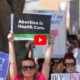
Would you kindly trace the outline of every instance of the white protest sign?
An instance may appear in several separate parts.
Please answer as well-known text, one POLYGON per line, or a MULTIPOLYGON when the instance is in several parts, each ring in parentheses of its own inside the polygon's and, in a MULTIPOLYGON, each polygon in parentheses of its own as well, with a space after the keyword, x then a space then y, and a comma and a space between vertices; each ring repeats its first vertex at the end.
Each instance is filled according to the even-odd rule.
POLYGON ((80 73, 62 73, 60 74, 51 74, 51 80, 80 80, 80 73))
POLYGON ((55 38, 54 39, 54 50, 53 48, 54 52, 53 51, 54 55, 53 53, 53 57, 58 58, 59 58, 63 57, 66 52, 66 23, 65 19, 66 21, 65 16, 65 12, 63 11, 54 11, 50 14, 52 14, 51 23, 51 30, 53 33, 55 38))
MULTIPOLYGON (((52 56, 52 58, 60 58, 64 57, 64 55, 66 52, 66 25, 65 12, 63 11, 54 11, 44 10, 40 10, 38 11, 34 11, 41 14, 47 14, 51 15, 51 23, 50 30, 54 35, 54 46, 53 49, 54 47, 53 51, 54 49, 52 56)), ((40 45, 36 45, 33 51, 34 55, 33 53, 34 57, 43 58, 44 58, 48 44, 44 45, 40 46, 42 45, 38 46, 40 45)))

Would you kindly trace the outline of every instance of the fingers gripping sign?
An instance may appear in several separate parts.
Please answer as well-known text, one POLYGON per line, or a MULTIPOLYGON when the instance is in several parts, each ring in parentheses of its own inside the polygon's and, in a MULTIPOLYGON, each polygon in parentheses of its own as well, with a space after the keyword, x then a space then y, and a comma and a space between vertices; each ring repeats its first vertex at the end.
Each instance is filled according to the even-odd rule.
POLYGON ((10 42, 12 42, 14 38, 14 36, 13 38, 14 34, 11 30, 7 37, 10 42))

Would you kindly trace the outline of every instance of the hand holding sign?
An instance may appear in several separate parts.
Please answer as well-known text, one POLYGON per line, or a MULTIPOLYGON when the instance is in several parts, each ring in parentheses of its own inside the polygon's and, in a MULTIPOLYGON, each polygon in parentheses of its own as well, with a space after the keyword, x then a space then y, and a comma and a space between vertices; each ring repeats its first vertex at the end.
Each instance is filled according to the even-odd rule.
POLYGON ((51 33, 55 35, 54 36, 55 38, 58 34, 58 30, 51 30, 51 33))
POLYGON ((13 42, 13 38, 15 38, 13 36, 14 34, 11 30, 7 37, 10 42, 13 42))

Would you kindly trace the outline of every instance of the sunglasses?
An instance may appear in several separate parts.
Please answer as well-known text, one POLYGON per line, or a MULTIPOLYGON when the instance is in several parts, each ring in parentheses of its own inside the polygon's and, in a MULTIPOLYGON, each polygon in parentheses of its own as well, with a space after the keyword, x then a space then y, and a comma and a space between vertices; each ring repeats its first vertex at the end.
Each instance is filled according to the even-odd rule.
POLYGON ((73 63, 65 63, 64 66, 67 67, 74 67, 76 65, 73 61, 73 63))
POLYGON ((21 69, 26 70, 32 70, 36 67, 33 65, 29 65, 31 66, 24 65, 26 66, 22 66, 21 69))

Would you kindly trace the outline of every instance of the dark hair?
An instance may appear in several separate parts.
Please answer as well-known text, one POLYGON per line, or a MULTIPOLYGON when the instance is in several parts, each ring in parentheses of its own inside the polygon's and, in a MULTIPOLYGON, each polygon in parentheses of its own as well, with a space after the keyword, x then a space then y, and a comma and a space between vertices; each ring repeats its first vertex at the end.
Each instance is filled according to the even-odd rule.
POLYGON ((29 60, 33 62, 36 69, 36 65, 34 59, 32 58, 23 57, 20 61, 18 67, 18 74, 22 79, 23 75, 21 72, 22 65, 22 61, 28 61, 29 60))
POLYGON ((31 42, 29 45, 29 50, 33 50, 31 49, 35 47, 34 42, 31 42), (34 45, 33 47, 31 46, 34 45))
POLYGON ((22 61, 28 61, 29 60, 33 62, 35 67, 36 67, 36 66, 35 62, 33 58, 25 58, 21 60, 20 65, 20 70, 22 66, 22 61))
POLYGON ((38 59, 39 69, 37 70, 41 71, 42 69, 42 65, 40 64, 43 64, 44 60, 44 58, 40 58, 38 59))
POLYGON ((76 65, 76 60, 74 56, 73 57, 73 53, 68 53, 70 52, 66 53, 63 59, 63 64, 65 64, 65 60, 68 59, 73 59, 76 65))

